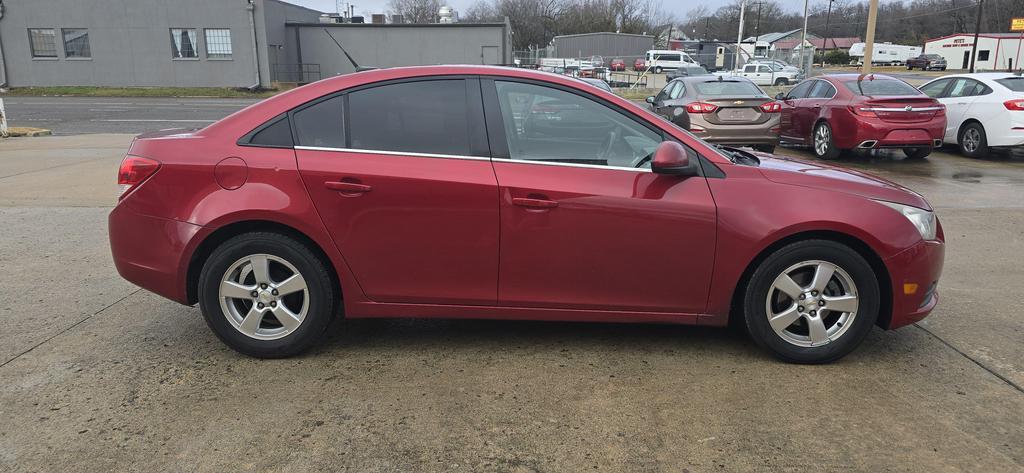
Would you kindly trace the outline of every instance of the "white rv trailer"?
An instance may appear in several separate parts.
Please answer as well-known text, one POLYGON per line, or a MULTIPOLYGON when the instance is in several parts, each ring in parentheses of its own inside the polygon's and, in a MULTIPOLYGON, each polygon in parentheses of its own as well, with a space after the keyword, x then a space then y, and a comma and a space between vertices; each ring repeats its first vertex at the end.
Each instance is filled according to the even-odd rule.
MULTIPOLYGON (((909 46, 892 44, 891 42, 875 43, 872 59, 872 64, 900 65, 904 64, 906 60, 920 55, 923 49, 918 46, 909 46)), ((865 43, 853 43, 848 51, 852 61, 862 65, 865 49, 865 43)))

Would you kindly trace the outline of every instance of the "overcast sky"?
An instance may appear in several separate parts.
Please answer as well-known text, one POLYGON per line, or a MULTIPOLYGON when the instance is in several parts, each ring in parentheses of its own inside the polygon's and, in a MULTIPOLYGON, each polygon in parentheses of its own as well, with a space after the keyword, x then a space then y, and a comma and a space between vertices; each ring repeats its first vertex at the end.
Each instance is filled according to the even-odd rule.
MULTIPOLYGON (((686 12, 698 5, 704 4, 713 10, 730 2, 732 0, 704 0, 700 1, 682 0, 662 0, 662 4, 665 9, 675 15, 678 20, 682 21, 685 17, 686 12)), ((386 13, 388 0, 350 0, 355 6, 356 13, 367 15, 374 13, 386 13)), ((285 0, 290 2, 326 12, 336 12, 336 2, 332 0, 285 0)), ((804 0, 778 0, 783 7, 791 11, 802 13, 804 5, 804 0)), ((459 11, 463 11, 476 0, 449 0, 445 3, 459 11)), ((810 0, 812 8, 815 4, 827 5, 827 0, 810 0)))

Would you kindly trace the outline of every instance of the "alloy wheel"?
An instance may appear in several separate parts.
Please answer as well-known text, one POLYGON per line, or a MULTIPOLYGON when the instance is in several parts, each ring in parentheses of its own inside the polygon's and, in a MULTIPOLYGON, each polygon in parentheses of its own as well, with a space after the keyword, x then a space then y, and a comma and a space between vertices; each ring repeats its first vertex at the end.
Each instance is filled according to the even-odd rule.
POLYGON ((826 261, 811 260, 795 264, 786 269, 773 281, 766 298, 765 307, 770 326, 780 338, 791 344, 803 347, 815 347, 825 345, 838 339, 850 328, 857 314, 859 299, 856 286, 848 273, 837 265, 826 261))
POLYGON ((305 279, 292 264, 277 256, 266 254, 254 254, 239 259, 228 268, 221 279, 218 296, 223 314, 231 325, 242 334, 258 340, 275 340, 293 333, 303 322, 309 308, 309 291, 305 279))
POLYGON ((815 151, 818 156, 824 156, 828 150, 830 143, 830 131, 828 125, 822 124, 816 128, 814 136, 814 145, 815 151))
POLYGON ((971 127, 966 129, 963 134, 962 143, 964 150, 969 153, 974 153, 978 148, 980 144, 981 138, 979 131, 975 128, 971 127))

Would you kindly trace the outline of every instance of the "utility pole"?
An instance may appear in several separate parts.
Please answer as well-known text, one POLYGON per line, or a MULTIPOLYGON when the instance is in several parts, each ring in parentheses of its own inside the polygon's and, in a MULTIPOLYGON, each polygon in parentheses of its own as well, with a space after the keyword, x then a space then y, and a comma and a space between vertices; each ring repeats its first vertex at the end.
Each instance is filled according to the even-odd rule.
POLYGON ((705 40, 706 42, 710 38, 708 34, 709 32, 709 28, 710 16, 706 17, 704 34, 705 40))
POLYGON ((872 69, 872 61, 878 7, 878 0, 870 0, 869 7, 866 36, 865 41, 864 62, 862 68, 862 75, 870 74, 872 69))
POLYGON ((757 44, 759 40, 759 26, 761 15, 761 10, 762 6, 765 2, 762 0, 758 0, 760 1, 754 2, 758 5, 757 14, 755 25, 755 29, 754 52, 756 56, 757 44))
POLYGON ((744 22, 744 16, 746 0, 741 0, 740 7, 739 25, 736 48, 734 63, 734 69, 738 70, 741 66, 742 39, 744 22))
POLYGON ((976 22, 974 34, 974 42, 972 46, 970 62, 970 73, 975 73, 975 63, 977 48, 983 10, 983 6, 984 0, 979 0, 978 5, 976 22))
POLYGON ((832 4, 835 0, 829 0, 825 26, 825 33, 824 37, 823 46, 822 67, 825 68, 825 56, 828 49, 827 47, 827 43, 829 39, 829 27, 830 15, 832 4))
MULTIPOLYGON (((805 47, 807 40, 808 13, 809 9, 809 0, 805 0, 804 13, 804 22, 801 36, 800 51, 800 67, 804 72, 805 78, 810 76, 810 66, 809 62, 813 62, 813 56, 811 61, 805 61, 804 57, 805 55, 805 47)), ((871 0, 874 1, 878 0, 871 0)))

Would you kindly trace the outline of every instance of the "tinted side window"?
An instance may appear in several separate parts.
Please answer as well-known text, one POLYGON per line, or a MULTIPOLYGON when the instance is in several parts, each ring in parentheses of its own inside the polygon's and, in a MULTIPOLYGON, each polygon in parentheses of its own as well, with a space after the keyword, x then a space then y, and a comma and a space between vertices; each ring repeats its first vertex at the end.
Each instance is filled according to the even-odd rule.
POLYGON ((258 146, 279 147, 285 147, 289 148, 293 146, 293 142, 288 118, 284 117, 280 119, 252 135, 248 142, 249 144, 258 146))
POLYGON ((923 86, 920 90, 930 97, 935 98, 939 98, 942 93, 950 81, 950 79, 940 79, 923 86))
POLYGON ((813 98, 829 98, 834 95, 835 91, 834 87, 826 81, 820 80, 815 83, 813 88, 808 95, 808 97, 813 98))
POLYGON ((468 122, 469 109, 465 81, 460 79, 398 83, 356 91, 349 94, 351 147, 357 149, 444 154, 466 156, 471 155, 470 140, 471 131, 468 122))
POLYGON ((661 140, 661 135, 647 128, 622 113, 594 100, 569 92, 545 86, 513 82, 495 81, 499 104, 511 159, 551 162, 624 167, 650 168, 650 159, 661 140))
POLYGON ((809 89, 818 81, 807 81, 799 84, 795 87, 789 92, 788 97, 792 99, 797 99, 804 98, 808 95, 809 89))
POLYGON ((298 144, 304 146, 346 148, 343 121, 343 96, 337 96, 332 98, 319 102, 295 112, 293 116, 298 144))

